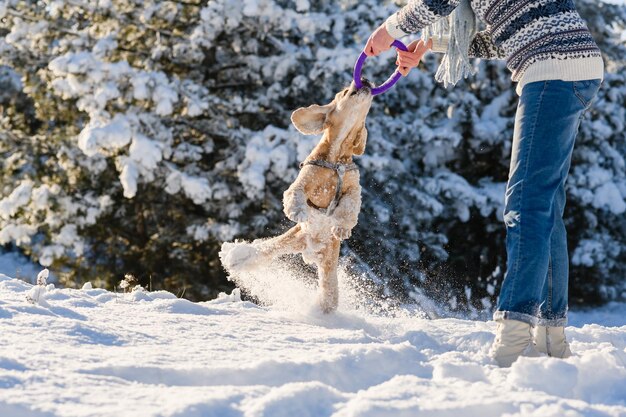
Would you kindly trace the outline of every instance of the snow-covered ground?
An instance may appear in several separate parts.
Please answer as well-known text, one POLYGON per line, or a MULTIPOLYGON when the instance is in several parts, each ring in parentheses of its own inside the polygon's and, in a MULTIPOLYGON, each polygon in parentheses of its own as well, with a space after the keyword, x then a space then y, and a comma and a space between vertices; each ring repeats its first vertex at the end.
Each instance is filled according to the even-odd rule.
POLYGON ((566 360, 547 358, 522 358, 510 369, 499 369, 490 360, 487 353, 493 337, 494 323, 456 319, 423 319, 420 314, 398 311, 392 316, 368 314, 343 303, 338 313, 323 317, 311 305, 313 292, 304 287, 275 285, 269 291, 285 301, 266 308, 240 300, 237 291, 209 302, 193 303, 166 292, 136 291, 122 295, 99 289, 48 289, 38 304, 30 304, 25 298, 34 291, 32 285, 0 274, 0 417, 66 416, 170 416, 201 417, 260 416, 276 417, 337 416, 447 416, 451 417, 530 416, 543 417, 626 416, 626 304, 615 304, 585 313, 573 313, 567 332, 576 356, 566 360))

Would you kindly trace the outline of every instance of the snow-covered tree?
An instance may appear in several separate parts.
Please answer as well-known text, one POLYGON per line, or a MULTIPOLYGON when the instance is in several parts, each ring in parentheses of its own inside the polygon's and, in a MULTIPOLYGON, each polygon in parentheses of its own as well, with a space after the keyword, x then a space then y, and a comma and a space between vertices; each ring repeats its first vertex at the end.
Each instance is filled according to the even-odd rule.
MULTIPOLYGON (((298 107, 327 101, 351 80, 352 66, 372 29, 398 7, 373 1, 249 0, 172 1, 104 0, 64 0, 35 2, 0 0, 0 153, 0 244, 18 246, 34 259, 55 269, 67 285, 100 278, 112 287, 126 273, 175 291, 187 287, 187 297, 209 298, 228 285, 216 255, 221 241, 275 234, 289 225, 282 214, 281 196, 317 138, 303 137, 289 126, 289 113, 298 107)), ((440 57, 433 55, 388 93, 377 97, 368 120, 369 139, 366 154, 360 159, 363 187, 363 209, 352 238, 344 244, 344 255, 356 259, 356 267, 375 272, 386 292, 407 299, 425 293, 460 309, 481 310, 493 303, 505 266, 502 212, 516 97, 503 62, 476 62, 477 74, 449 91, 432 81, 440 57)), ((577 3, 603 50, 609 71, 596 105, 583 122, 568 190, 570 200, 567 212, 572 252, 573 292, 589 301, 624 297, 626 223, 622 215, 626 189, 624 165, 625 45, 618 37, 626 22, 625 7, 582 0, 577 3)), ((381 81, 391 72, 393 61, 390 54, 366 63, 367 78, 381 81)))

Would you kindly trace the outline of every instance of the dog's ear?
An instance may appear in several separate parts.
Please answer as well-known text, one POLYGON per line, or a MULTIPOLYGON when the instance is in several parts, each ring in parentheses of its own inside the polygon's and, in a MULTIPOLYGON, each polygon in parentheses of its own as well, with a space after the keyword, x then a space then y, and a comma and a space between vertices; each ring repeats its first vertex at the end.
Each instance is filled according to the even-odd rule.
POLYGON ((353 155, 361 155, 364 153, 366 145, 368 133, 364 123, 355 136, 353 144, 353 155))
POLYGON ((329 104, 324 106, 314 105, 304 108, 300 108, 294 111, 291 116, 291 121, 298 131, 306 135, 312 135, 321 133, 325 129, 327 116, 334 107, 334 103, 329 104))

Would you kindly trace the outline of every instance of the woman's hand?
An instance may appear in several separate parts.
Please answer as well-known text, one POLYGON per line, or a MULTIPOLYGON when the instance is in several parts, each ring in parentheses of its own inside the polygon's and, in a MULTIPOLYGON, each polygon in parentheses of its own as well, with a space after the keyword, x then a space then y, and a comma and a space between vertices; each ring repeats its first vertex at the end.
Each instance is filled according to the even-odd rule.
POLYGON ((398 66, 398 70, 403 76, 407 76, 412 68, 416 67, 420 62, 425 53, 432 48, 432 39, 429 39, 427 44, 422 40, 414 41, 407 46, 408 51, 397 50, 397 59, 396 63, 398 66))
POLYGON ((364 51, 367 56, 376 56, 385 51, 389 49, 394 40, 394 38, 388 33, 384 23, 373 32, 369 38, 365 47, 364 51))

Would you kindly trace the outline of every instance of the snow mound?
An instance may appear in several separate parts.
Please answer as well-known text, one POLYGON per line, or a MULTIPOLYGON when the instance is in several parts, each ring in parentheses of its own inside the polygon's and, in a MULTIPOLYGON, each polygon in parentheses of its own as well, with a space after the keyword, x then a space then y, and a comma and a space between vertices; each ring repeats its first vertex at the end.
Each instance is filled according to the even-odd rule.
MULTIPOLYGON (((0 332, 4 346, 0 353, 0 415, 4 417, 54 416, 73 417, 125 416, 142 417, 257 417, 448 416, 479 417, 623 417, 626 413, 626 305, 613 304, 601 310, 573 313, 577 326, 566 329, 575 356, 564 360, 549 358, 522 358, 509 369, 498 369, 488 356, 495 323, 454 319, 425 320, 410 314, 376 315, 347 307, 333 314, 280 307, 281 291, 272 288, 266 295, 277 299, 278 307, 263 307, 241 300, 239 289, 208 302, 193 303, 163 291, 149 292, 139 286, 125 295, 87 286, 80 290, 45 287, 45 304, 28 302, 26 297, 33 292, 34 285, 0 275, 0 332), (589 323, 598 316, 617 326, 589 323)), ((289 308, 314 291, 295 279, 286 289, 289 308)))

